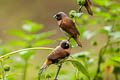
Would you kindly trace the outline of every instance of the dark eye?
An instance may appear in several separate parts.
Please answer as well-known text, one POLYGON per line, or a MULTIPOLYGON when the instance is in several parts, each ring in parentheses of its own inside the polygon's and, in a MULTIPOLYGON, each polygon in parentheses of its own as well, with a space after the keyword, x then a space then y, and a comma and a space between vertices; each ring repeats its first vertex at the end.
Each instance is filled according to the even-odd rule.
POLYGON ((61 15, 59 13, 57 16, 56 14, 56 19, 59 20, 61 20, 61 15))
POLYGON ((65 42, 65 46, 68 47, 70 45, 66 43, 65 42))
POLYGON ((58 17, 60 17, 60 14, 55 15, 58 17))

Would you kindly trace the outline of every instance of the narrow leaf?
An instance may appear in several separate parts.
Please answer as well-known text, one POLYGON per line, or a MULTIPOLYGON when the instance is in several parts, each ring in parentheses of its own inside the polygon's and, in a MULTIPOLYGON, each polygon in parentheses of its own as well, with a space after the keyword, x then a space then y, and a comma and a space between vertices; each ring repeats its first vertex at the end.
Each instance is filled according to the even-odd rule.
POLYGON ((54 41, 52 40, 41 40, 36 42, 35 41, 34 46, 42 46, 54 43, 54 41))
POLYGON ((89 31, 85 31, 83 35, 83 37, 87 39, 87 40, 92 38, 96 33, 97 32, 89 31))
POLYGON ((27 45, 24 41, 16 40, 14 41, 12 41, 8 43, 9 45, 16 46, 21 46, 25 47, 27 45))
POLYGON ((120 56, 117 57, 117 56, 113 57, 110 59, 116 62, 120 63, 120 56))
POLYGON ((34 40, 44 39, 55 34, 56 32, 54 29, 53 31, 45 32, 38 34, 34 37, 34 40))
POLYGON ((75 60, 67 60, 70 61, 73 65, 75 67, 85 75, 87 76, 89 80, 90 80, 90 77, 88 71, 79 61, 75 60))
POLYGON ((26 37, 26 34, 23 32, 19 30, 9 30, 8 33, 22 38, 26 37))
POLYGON ((27 21, 25 21, 25 23, 22 28, 23 28, 23 30, 30 32, 34 32, 38 31, 43 28, 43 25, 42 24, 38 24, 33 22, 27 21))

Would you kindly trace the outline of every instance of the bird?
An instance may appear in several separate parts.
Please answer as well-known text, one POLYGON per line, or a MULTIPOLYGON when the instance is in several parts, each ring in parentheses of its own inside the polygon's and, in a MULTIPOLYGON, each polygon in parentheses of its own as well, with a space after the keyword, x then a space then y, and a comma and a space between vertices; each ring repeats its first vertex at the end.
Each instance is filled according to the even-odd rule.
MULTIPOLYGON (((70 41, 64 40, 62 41, 61 41, 59 46, 58 46, 53 50, 51 54, 48 55, 46 60, 43 65, 42 65, 40 69, 39 76, 42 76, 41 75, 48 67, 49 66, 52 64, 58 64, 64 60, 66 58, 68 58, 71 52, 69 42, 70 41)), ((40 80, 40 77, 39 78, 38 80, 40 80)))
POLYGON ((80 5, 79 11, 80 13, 83 6, 87 9, 87 12, 91 15, 93 15, 93 10, 92 12, 90 5, 91 7, 91 1, 89 0, 78 0, 78 4, 80 5))
POLYGON ((69 40, 72 38, 77 42, 78 46, 82 47, 82 45, 79 39, 80 35, 80 34, 76 27, 74 22, 73 22, 71 18, 67 17, 69 16, 63 12, 59 12, 53 16, 57 21, 58 23, 58 25, 61 31, 65 33, 65 35, 69 37, 68 41, 69 40))

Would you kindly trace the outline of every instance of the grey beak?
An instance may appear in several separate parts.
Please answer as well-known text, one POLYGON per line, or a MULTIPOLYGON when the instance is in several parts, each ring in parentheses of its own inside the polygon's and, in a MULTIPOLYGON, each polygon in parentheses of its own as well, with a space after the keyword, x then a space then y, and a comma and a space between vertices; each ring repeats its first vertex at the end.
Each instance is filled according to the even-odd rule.
POLYGON ((56 15, 54 15, 53 18, 56 18, 56 15))

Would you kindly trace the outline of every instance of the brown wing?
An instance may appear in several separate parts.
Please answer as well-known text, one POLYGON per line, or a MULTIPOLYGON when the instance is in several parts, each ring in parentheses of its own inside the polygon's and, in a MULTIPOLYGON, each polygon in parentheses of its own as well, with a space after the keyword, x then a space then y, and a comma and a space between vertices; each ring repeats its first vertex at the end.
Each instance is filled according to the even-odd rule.
POLYGON ((75 26, 74 22, 68 17, 64 17, 66 18, 63 18, 61 23, 60 26, 62 29, 63 30, 72 36, 80 35, 79 34, 79 33, 76 27, 75 26))
POLYGON ((70 50, 68 48, 67 50, 62 48, 59 46, 50 54, 49 54, 47 58, 49 59, 47 60, 51 60, 53 63, 57 63, 60 59, 64 59, 65 57, 69 56, 70 52, 70 50))
POLYGON ((91 5, 91 1, 90 0, 86 0, 87 5, 90 6, 91 5))
POLYGON ((86 0, 85 6, 87 10, 90 15, 93 15, 93 13, 90 7, 91 3, 90 0, 86 0))

